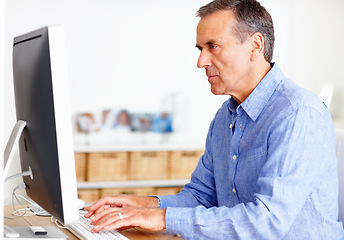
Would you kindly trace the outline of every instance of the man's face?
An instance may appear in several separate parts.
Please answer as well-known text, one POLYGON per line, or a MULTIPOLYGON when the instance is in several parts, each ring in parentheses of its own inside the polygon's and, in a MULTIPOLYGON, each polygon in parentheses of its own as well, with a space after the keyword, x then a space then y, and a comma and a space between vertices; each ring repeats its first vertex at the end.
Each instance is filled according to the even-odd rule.
POLYGON ((196 45, 201 51, 197 64, 199 68, 205 68, 211 88, 212 93, 218 95, 230 95, 236 99, 245 88, 250 78, 250 51, 251 53, 250 41, 247 41, 241 44, 232 32, 231 27, 236 23, 236 19, 231 11, 220 11, 202 18, 199 23, 197 29, 197 43, 196 45))

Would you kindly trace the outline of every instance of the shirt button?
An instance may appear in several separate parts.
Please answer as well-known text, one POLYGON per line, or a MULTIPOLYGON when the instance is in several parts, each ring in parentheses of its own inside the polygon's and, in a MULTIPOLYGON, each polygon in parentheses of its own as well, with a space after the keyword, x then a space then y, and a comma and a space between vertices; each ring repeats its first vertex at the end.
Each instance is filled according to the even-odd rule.
POLYGON ((242 125, 240 123, 240 127, 239 125, 240 131, 242 129, 242 125))
POLYGON ((234 160, 238 159, 237 158, 236 154, 235 156, 234 154, 232 158, 234 159, 232 160, 234 160))
POLYGON ((236 193, 236 189, 234 188, 232 189, 233 193, 236 193))
POLYGON ((233 126, 231 123, 229 126, 230 130, 233 126))

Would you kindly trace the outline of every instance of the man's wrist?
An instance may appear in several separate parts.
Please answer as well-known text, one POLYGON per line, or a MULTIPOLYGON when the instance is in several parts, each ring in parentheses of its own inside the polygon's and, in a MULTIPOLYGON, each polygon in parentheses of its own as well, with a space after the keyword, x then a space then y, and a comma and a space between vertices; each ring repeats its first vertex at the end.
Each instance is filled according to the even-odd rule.
POLYGON ((158 196, 152 195, 150 196, 148 196, 154 198, 156 203, 154 207, 159 208, 160 208, 161 204, 160 199, 158 196))

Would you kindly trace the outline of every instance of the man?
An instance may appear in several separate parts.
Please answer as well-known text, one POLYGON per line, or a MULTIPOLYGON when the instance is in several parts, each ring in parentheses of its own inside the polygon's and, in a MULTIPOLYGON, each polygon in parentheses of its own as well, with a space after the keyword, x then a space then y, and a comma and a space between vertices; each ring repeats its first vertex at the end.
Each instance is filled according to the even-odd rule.
POLYGON ((197 29, 197 47, 201 51, 197 67, 204 68, 213 94, 227 94, 231 96, 218 111, 210 126, 206 142, 206 148, 190 181, 179 194, 160 197, 136 197, 123 195, 103 198, 87 208, 88 212, 85 216, 90 217, 94 225, 94 232, 104 229, 122 229, 137 226, 153 230, 160 230, 166 228, 168 232, 181 235, 185 239, 325 239, 340 239, 344 236, 342 223, 337 221, 338 209, 337 196, 338 192, 334 129, 328 109, 319 98, 287 79, 275 63, 271 63, 274 43, 274 33, 271 17, 256 0, 216 0, 201 8, 198 12, 200 19, 197 29))

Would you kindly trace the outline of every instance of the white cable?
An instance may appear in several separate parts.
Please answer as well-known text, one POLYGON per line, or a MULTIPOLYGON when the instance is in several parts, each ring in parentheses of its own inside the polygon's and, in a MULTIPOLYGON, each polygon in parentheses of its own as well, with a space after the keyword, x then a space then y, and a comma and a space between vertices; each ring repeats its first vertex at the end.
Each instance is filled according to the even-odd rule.
POLYGON ((22 195, 17 195, 17 196, 22 198, 29 203, 38 207, 39 208, 41 208, 39 205, 29 199, 22 195))
POLYGON ((21 195, 17 195, 15 192, 19 189, 24 189, 26 188, 25 183, 21 183, 13 189, 12 198, 12 207, 14 210, 12 213, 13 216, 16 216, 14 217, 10 217, 6 216, 5 218, 10 219, 14 219, 19 217, 30 216, 40 214, 45 212, 47 212, 35 203, 25 197, 21 195), (22 198, 29 203, 38 207, 41 210, 38 212, 31 212, 29 208, 26 207, 20 202, 19 197, 22 198), (16 209, 15 206, 15 198, 22 208, 20 209, 16 209))
POLYGON ((6 178, 5 181, 5 182, 9 180, 13 179, 17 177, 24 176, 30 176, 32 180, 33 178, 33 174, 30 166, 29 165, 29 170, 21 173, 15 174, 11 176, 6 178))
MULTIPOLYGON (((25 187, 26 187, 24 183, 21 183, 13 189, 12 196, 12 206, 15 211, 11 213, 13 214, 11 215, 17 216, 13 218, 15 218, 24 216, 26 213, 26 209, 24 213, 25 214, 15 215, 17 214, 14 214, 18 212, 15 207, 14 200, 15 198, 21 206, 25 209, 25 208, 21 202, 20 202, 15 193, 16 190, 21 189, 25 189, 25 187)), ((6 217, 4 218, 13 219, 12 217, 11 217, 6 217)))
POLYGON ((13 212, 12 211, 12 215, 18 216, 22 216, 17 214, 19 212, 27 211, 26 212, 24 216, 28 216, 37 215, 47 212, 37 204, 29 199, 21 195, 17 195, 16 194, 17 198, 19 197, 22 198, 27 202, 32 205, 33 205, 40 209, 39 210, 38 212, 32 212, 30 211, 31 209, 27 207, 26 208, 18 209, 13 212))
MULTIPOLYGON (((24 208, 25 208, 22 203, 21 203, 16 195, 15 191, 19 189, 25 189, 26 187, 27 186, 23 183, 21 183, 16 187, 14 189, 12 195, 12 205, 14 210, 15 210, 12 214, 12 215, 16 215, 13 213, 18 211, 15 209, 14 198, 15 198, 20 205, 24 208)), ((18 215, 20 216, 24 216, 26 213, 26 209, 22 215, 18 215)))
MULTIPOLYGON (((54 216, 51 216, 51 222, 55 223, 55 225, 59 228, 65 228, 63 229, 69 228, 65 226, 61 223, 60 223, 58 219, 55 219, 54 221, 54 216)), ((84 215, 79 213, 79 217, 84 218, 85 218, 84 215)))
POLYGON ((14 211, 12 213, 13 216, 22 217, 27 216, 31 216, 36 215, 36 213, 30 212, 28 211, 31 209, 27 208, 20 208, 22 209, 17 209, 14 211), (22 214, 19 214, 20 213, 22 214))
POLYGON ((65 226, 58 221, 58 219, 55 219, 55 221, 53 216, 51 216, 51 222, 55 223, 55 225, 59 228, 65 229, 69 228, 65 226))

